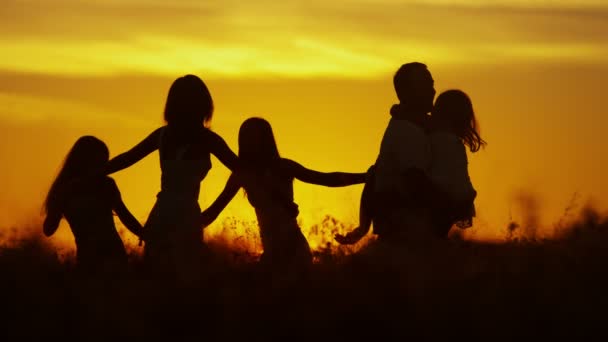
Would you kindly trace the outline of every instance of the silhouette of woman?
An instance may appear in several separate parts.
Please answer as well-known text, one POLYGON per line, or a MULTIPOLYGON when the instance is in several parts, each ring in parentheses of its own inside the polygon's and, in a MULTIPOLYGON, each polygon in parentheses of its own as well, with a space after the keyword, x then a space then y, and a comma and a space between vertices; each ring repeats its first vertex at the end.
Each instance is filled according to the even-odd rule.
POLYGON ((126 267, 127 257, 123 243, 116 230, 112 212, 115 212, 124 225, 133 233, 141 238, 142 234, 142 226, 133 216, 122 201, 120 192, 112 178, 105 176, 103 172, 109 157, 109 152, 105 144, 100 140, 92 136, 84 136, 78 139, 67 155, 61 170, 50 188, 45 203, 46 216, 42 230, 47 237, 55 233, 62 218, 65 217, 75 238, 77 253, 76 259, 78 268, 85 272, 97 272, 110 271, 126 267))
POLYGON ((211 168, 210 154, 214 155, 231 170, 235 169, 238 158, 221 137, 209 129, 214 107, 211 95, 205 83, 198 77, 193 75, 186 75, 175 80, 169 90, 164 113, 166 125, 157 129, 132 149, 110 160, 108 170, 108 174, 130 166, 154 151, 159 149, 161 174, 161 189, 157 196, 157 200, 145 224, 147 237, 144 252, 144 259, 157 271, 175 273, 177 277, 187 281, 194 270, 200 271, 201 254, 204 244, 201 238, 201 230, 199 221, 200 209, 198 202, 201 182, 211 168))
POLYGON ((201 214, 202 225, 206 226, 213 222, 235 195, 241 187, 245 190, 248 200, 255 210, 260 230, 263 252, 260 262, 270 270, 279 272, 294 271, 305 271, 312 262, 312 255, 308 244, 297 223, 298 207, 294 202, 293 193, 293 178, 308 183, 333 187, 341 187, 365 182, 366 173, 344 173, 340 172, 324 173, 308 169, 296 162, 280 157, 271 126, 267 121, 261 118, 249 118, 241 125, 239 133, 239 160, 241 164, 239 171, 232 173, 223 191, 210 207, 201 214))

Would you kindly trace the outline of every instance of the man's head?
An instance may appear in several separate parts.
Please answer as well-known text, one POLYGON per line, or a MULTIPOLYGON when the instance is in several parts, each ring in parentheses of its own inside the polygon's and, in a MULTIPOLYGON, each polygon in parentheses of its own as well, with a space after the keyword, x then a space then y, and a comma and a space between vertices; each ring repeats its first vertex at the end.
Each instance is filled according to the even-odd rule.
POLYGON ((422 113, 427 113, 431 111, 433 106, 433 100, 435 95, 434 82, 431 74, 424 63, 413 62, 411 63, 403 64, 395 74, 394 79, 394 85, 397 96, 400 101, 401 105, 410 110, 422 113))

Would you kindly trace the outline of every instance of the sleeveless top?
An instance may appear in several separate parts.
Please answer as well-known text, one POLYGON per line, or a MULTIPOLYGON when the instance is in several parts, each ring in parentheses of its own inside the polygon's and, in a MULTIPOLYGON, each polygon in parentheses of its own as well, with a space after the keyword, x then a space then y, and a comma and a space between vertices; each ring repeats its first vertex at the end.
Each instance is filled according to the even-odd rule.
POLYGON ((160 133, 159 151, 160 159, 160 165, 162 173, 161 178, 161 191, 159 196, 167 196, 176 200, 194 201, 198 201, 201 181, 205 178, 208 172, 211 168, 210 150, 205 138, 209 132, 204 128, 201 132, 204 139, 198 139, 192 138, 188 141, 176 135, 169 136, 175 132, 170 132, 168 127, 164 126, 160 133))

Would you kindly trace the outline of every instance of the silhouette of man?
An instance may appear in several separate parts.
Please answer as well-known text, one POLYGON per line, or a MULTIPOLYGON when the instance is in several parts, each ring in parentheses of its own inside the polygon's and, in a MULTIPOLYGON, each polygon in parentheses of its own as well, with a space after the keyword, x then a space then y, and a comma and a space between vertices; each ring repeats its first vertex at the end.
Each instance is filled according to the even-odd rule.
POLYGON ((428 129, 430 117, 428 113, 432 110, 435 93, 433 78, 426 65, 418 62, 403 64, 394 76, 394 87, 400 103, 391 107, 391 118, 382 140, 379 154, 376 161, 373 182, 373 211, 374 231, 382 241, 417 240, 416 236, 426 235, 430 230, 430 215, 424 201, 419 200, 425 184, 425 172, 429 169, 431 162, 431 149, 426 130, 428 129))

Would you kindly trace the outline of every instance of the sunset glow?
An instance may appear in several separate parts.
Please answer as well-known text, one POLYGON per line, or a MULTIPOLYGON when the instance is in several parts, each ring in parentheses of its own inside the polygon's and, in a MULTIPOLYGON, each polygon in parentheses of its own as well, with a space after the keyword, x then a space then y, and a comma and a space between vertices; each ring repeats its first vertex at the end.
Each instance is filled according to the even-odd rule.
MULTIPOLYGON (((0 12, 0 103, 0 133, 5 141, 0 146, 0 175, 4 181, 0 197, 0 231, 26 226, 38 229, 42 200, 67 151, 80 135, 92 134, 107 142, 112 156, 127 150, 161 124, 166 93, 173 79, 188 73, 199 75, 209 86, 217 109, 211 126, 237 152, 237 132, 242 121, 251 116, 264 116, 273 126, 281 154, 319 171, 363 172, 375 161, 391 104, 396 102, 391 77, 400 65, 414 60, 426 63, 433 75, 437 92, 459 87, 471 96, 488 148, 469 156, 470 174, 479 194, 477 199, 478 219, 466 236, 482 239, 501 239, 509 219, 523 221, 526 214, 518 199, 522 193, 536 197, 543 234, 550 234, 572 200, 579 207, 590 201, 602 209, 608 205, 607 144, 604 138, 608 120, 603 99, 608 85, 608 5, 603 1, 497 1, 490 5, 485 1, 334 0, 290 1, 244 1, 73 0, 7 0, 0 12)), ((320 249, 332 240, 329 233, 312 233, 328 214, 344 224, 338 230, 354 228, 361 186, 331 189, 296 182, 295 193, 303 228, 313 248, 320 249)), ((160 178, 157 153, 130 168, 114 174, 127 206, 144 222, 159 190, 160 178)), ((219 219, 205 234, 207 239, 218 238, 232 216, 249 223, 256 217, 243 195, 238 195, 219 219)), ((200 203, 203 208, 211 203, 223 188, 228 172, 215 158, 209 175, 203 182, 200 203)), ((54 241, 68 246, 71 242, 68 227, 62 227, 54 241)), ((250 237, 243 248, 259 249, 259 243, 250 237)), ((246 231, 239 227, 230 238, 235 240, 246 231)))

